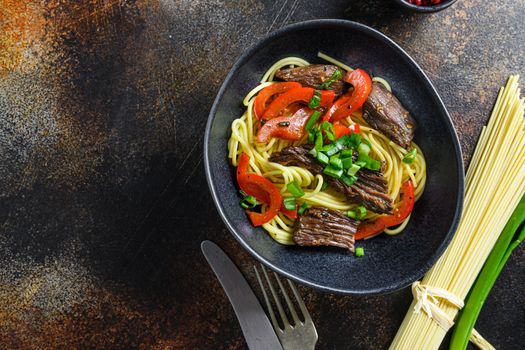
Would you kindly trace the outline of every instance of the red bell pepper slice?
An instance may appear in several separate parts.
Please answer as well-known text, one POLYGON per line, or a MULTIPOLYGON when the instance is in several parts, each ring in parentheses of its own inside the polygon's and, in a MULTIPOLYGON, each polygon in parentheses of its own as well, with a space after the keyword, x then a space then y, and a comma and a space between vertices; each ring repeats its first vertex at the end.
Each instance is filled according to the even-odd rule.
MULTIPOLYGON (((249 161, 250 157, 246 153, 242 153, 239 162, 236 173, 237 175, 237 180, 241 190, 250 195, 254 196, 257 200, 266 204, 272 207, 272 196, 277 197, 274 202, 280 203, 278 207, 282 213, 292 219, 297 218, 297 209, 289 210, 284 207, 280 193, 275 185, 265 178, 255 174, 249 174, 248 172, 249 161), (257 176, 250 178, 258 181, 252 181, 245 178, 248 174, 257 176), (257 182, 262 182, 267 183, 266 189, 261 187, 261 185, 257 182), (272 190, 268 192, 267 187, 272 190), (267 184, 271 184, 271 187, 267 184)), ((250 218, 255 226, 259 226, 254 221, 250 215, 250 218)), ((276 214, 267 219, 269 222, 276 214)), ((267 214, 270 210, 268 208, 267 214)))
POLYGON ((237 180, 238 181, 240 176, 247 173, 248 171, 249 163, 249 159, 250 159, 249 155, 243 152, 240 157, 236 172, 237 180))
POLYGON ((349 134, 353 132, 359 135, 360 131, 360 125, 358 124, 354 124, 347 127, 342 124, 338 123, 334 123, 333 126, 335 133, 335 139, 337 139, 344 135, 351 135, 349 134))
POLYGON ((246 193, 255 197, 261 191, 265 192, 269 199, 268 209, 263 213, 259 213, 251 211, 248 211, 248 215, 254 226, 260 226, 268 222, 278 214, 282 201, 281 195, 277 187, 267 179, 254 173, 250 173, 239 176, 239 185, 246 193))
POLYGON ((330 121, 330 120, 332 116, 335 112, 337 110, 350 99, 351 93, 351 91, 350 91, 341 96, 339 99, 334 102, 334 103, 328 110, 323 117, 323 121, 330 121))
POLYGON ((298 217, 298 210, 297 208, 292 210, 286 209, 284 206, 284 204, 282 204, 280 210, 283 214, 292 219, 294 219, 298 217))
POLYGON ((260 91, 257 96, 255 100, 254 107, 254 111, 257 118, 261 119, 267 106, 268 100, 274 95, 283 93, 290 90, 294 88, 300 88, 302 84, 295 82, 279 82, 268 86, 260 91))
POLYGON ((355 236, 355 240, 359 240, 372 237, 382 232, 385 228, 395 226, 401 224, 411 213, 413 209, 415 200, 413 184, 409 179, 402 186, 403 200, 399 208, 395 209, 393 215, 380 217, 373 222, 360 225, 355 236))
MULTIPOLYGON (((313 96, 315 91, 313 88, 305 87, 292 89, 280 95, 272 101, 264 113, 262 119, 268 120, 280 116, 285 109, 290 105, 297 102, 309 103, 313 96)), ((331 105, 335 96, 335 92, 332 90, 321 90, 320 106, 327 108, 331 105)))
POLYGON ((335 122, 350 116, 355 111, 361 107, 368 97, 371 91, 372 83, 370 76, 362 69, 358 69, 346 73, 344 80, 352 85, 354 88, 349 98, 340 104, 338 108, 333 113, 330 118, 330 122, 335 122))
POLYGON ((259 130, 257 137, 257 142, 262 143, 268 142, 270 138, 274 137, 289 140, 301 140, 305 132, 304 127, 314 111, 308 108, 300 108, 290 117, 278 117, 268 120, 259 130))

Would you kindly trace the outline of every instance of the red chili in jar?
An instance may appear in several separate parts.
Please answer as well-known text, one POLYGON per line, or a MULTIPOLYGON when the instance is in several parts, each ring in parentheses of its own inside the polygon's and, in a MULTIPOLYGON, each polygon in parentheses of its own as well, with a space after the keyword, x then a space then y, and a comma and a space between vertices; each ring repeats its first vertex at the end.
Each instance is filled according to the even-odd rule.
POLYGON ((409 3, 420 6, 431 6, 436 5, 441 3, 441 0, 407 0, 409 3))

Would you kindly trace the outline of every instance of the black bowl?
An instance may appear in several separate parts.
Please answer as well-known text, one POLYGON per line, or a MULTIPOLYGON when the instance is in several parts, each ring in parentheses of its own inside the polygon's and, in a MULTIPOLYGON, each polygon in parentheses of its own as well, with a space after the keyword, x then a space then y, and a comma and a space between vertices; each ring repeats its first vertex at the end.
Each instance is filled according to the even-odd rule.
POLYGON ((394 42, 376 30, 357 23, 341 20, 316 20, 291 25, 269 35, 247 50, 235 64, 226 78, 216 98, 210 113, 204 140, 204 159, 207 179, 214 202, 225 224, 242 246, 262 263, 285 276, 303 284, 327 291, 346 294, 377 294, 391 292, 409 285, 423 275, 435 262, 444 251, 457 227, 462 207, 464 184, 462 156, 456 133, 446 108, 430 81, 414 61, 394 42), (361 67, 375 75, 386 78, 392 85, 394 92, 419 123, 415 140, 425 153, 428 166, 428 180, 424 195, 416 204, 411 220, 404 232, 396 236, 382 235, 357 244, 365 249, 365 256, 360 258, 342 249, 290 247, 278 244, 260 228, 254 228, 241 207, 233 169, 227 158, 227 141, 231 133, 230 124, 243 113, 242 99, 257 84, 264 72, 276 61, 287 56, 300 56, 311 62, 322 62, 316 55, 319 50, 354 67, 361 67))
POLYGON ((394 0, 397 4, 404 8, 414 12, 425 13, 432 13, 441 11, 447 8, 457 1, 458 0, 445 0, 441 3, 436 5, 430 6, 420 6, 412 4, 405 0, 394 0))

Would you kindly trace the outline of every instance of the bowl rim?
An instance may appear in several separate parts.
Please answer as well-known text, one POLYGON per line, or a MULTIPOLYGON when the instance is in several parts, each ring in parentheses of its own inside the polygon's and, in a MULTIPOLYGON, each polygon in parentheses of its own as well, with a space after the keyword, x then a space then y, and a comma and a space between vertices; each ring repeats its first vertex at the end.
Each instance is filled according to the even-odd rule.
POLYGON ((447 8, 456 2, 458 0, 449 0, 448 2, 442 3, 436 5, 428 6, 416 5, 409 3, 405 0, 394 0, 398 5, 404 8, 415 12, 424 13, 433 13, 441 11, 447 8))
POLYGON ((203 143, 205 175, 212 198, 222 220, 228 229, 245 250, 249 252, 256 260, 285 277, 303 285, 327 292, 344 295, 379 295, 391 293, 407 287, 422 277, 436 262, 445 251, 458 227, 463 207, 464 191, 464 168, 461 148, 453 122, 440 96, 431 81, 415 61, 396 43, 384 34, 375 29, 363 24, 351 21, 339 19, 317 19, 294 23, 286 26, 264 36, 244 51, 231 68, 224 80, 214 101, 208 117, 203 143), (335 27, 341 29, 348 29, 366 32, 396 50, 407 59, 436 98, 436 102, 441 106, 447 128, 452 137, 456 158, 458 176, 456 208, 452 223, 445 237, 436 250, 425 263, 421 265, 417 273, 400 280, 397 284, 369 290, 354 290, 343 288, 337 288, 319 284, 292 274, 273 264, 262 256, 246 242, 236 230, 233 224, 227 219, 215 187, 215 182, 212 178, 209 151, 209 142, 212 125, 220 102, 232 77, 236 75, 239 68, 260 48, 280 36, 289 32, 307 29, 323 28, 325 27, 335 27))

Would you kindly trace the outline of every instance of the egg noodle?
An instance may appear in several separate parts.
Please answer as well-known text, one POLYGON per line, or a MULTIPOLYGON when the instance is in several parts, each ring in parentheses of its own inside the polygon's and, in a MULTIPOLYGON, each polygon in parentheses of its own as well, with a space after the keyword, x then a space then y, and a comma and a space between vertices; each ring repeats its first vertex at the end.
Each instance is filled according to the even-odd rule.
MULTIPOLYGON (((520 97, 520 90, 518 84, 518 76, 511 76, 505 88, 501 88, 489 122, 483 129, 466 176, 466 190, 462 217, 452 242, 433 268, 427 273, 421 282, 416 282, 415 287, 426 286, 427 291, 434 289, 446 292, 463 302, 508 220, 525 193, 525 120, 524 116, 525 104, 524 99, 520 97)), ((390 348, 402 350, 409 349, 438 349, 447 331, 451 327, 460 307, 449 302, 447 298, 435 299, 440 296, 428 292, 423 299, 417 296, 411 306, 390 348), (445 326, 440 322, 436 315, 446 319, 445 326), (419 312, 418 305, 423 305, 424 312, 419 312)), ((479 345, 479 335, 474 333, 474 341, 479 345)), ((482 348, 487 349, 492 347, 485 342, 482 348)))
MULTIPOLYGON (((254 114, 253 109, 256 95, 262 89, 272 84, 276 72, 283 67, 296 67, 309 65, 308 61, 295 57, 287 57, 276 62, 263 76, 259 84, 247 94, 243 101, 246 110, 240 118, 234 120, 231 125, 232 133, 228 143, 229 157, 233 166, 237 166, 240 155, 244 152, 250 156, 250 167, 252 171, 267 178, 278 187, 282 195, 287 195, 287 184, 294 181, 303 189, 305 195, 297 199, 298 207, 305 201, 310 206, 321 206, 332 209, 346 211, 356 208, 357 204, 348 202, 343 194, 337 192, 329 187, 323 190, 323 176, 312 174, 309 170, 295 166, 284 166, 267 160, 271 154, 279 151, 288 146, 295 146, 306 143, 307 136, 301 140, 295 141, 273 138, 267 143, 257 143, 258 121, 254 114)), ((362 118, 362 111, 360 110, 340 122, 347 126, 358 123, 360 127, 362 136, 370 141, 372 147, 370 155, 374 158, 383 162, 383 173, 388 184, 388 195, 394 199, 394 208, 398 207, 401 202, 400 190, 402 183, 410 179, 413 183, 416 202, 422 196, 426 179, 426 166, 423 153, 416 144, 412 142, 412 147, 417 148, 417 156, 411 164, 404 163, 402 159, 408 151, 393 142, 386 136, 369 126, 362 118)), ((280 213, 273 219, 262 227, 279 243, 293 245, 294 220, 280 213)), ((385 233, 394 235, 402 231, 409 221, 410 215, 403 223, 396 228, 385 229, 385 233)), ((351 68, 319 52, 320 57, 346 70, 351 70, 351 68)), ((384 79, 375 77, 373 80, 384 84, 390 91, 390 86, 384 79)), ((368 211, 365 219, 376 219, 379 215, 368 211)), ((266 209, 264 204, 262 210, 266 209)))

